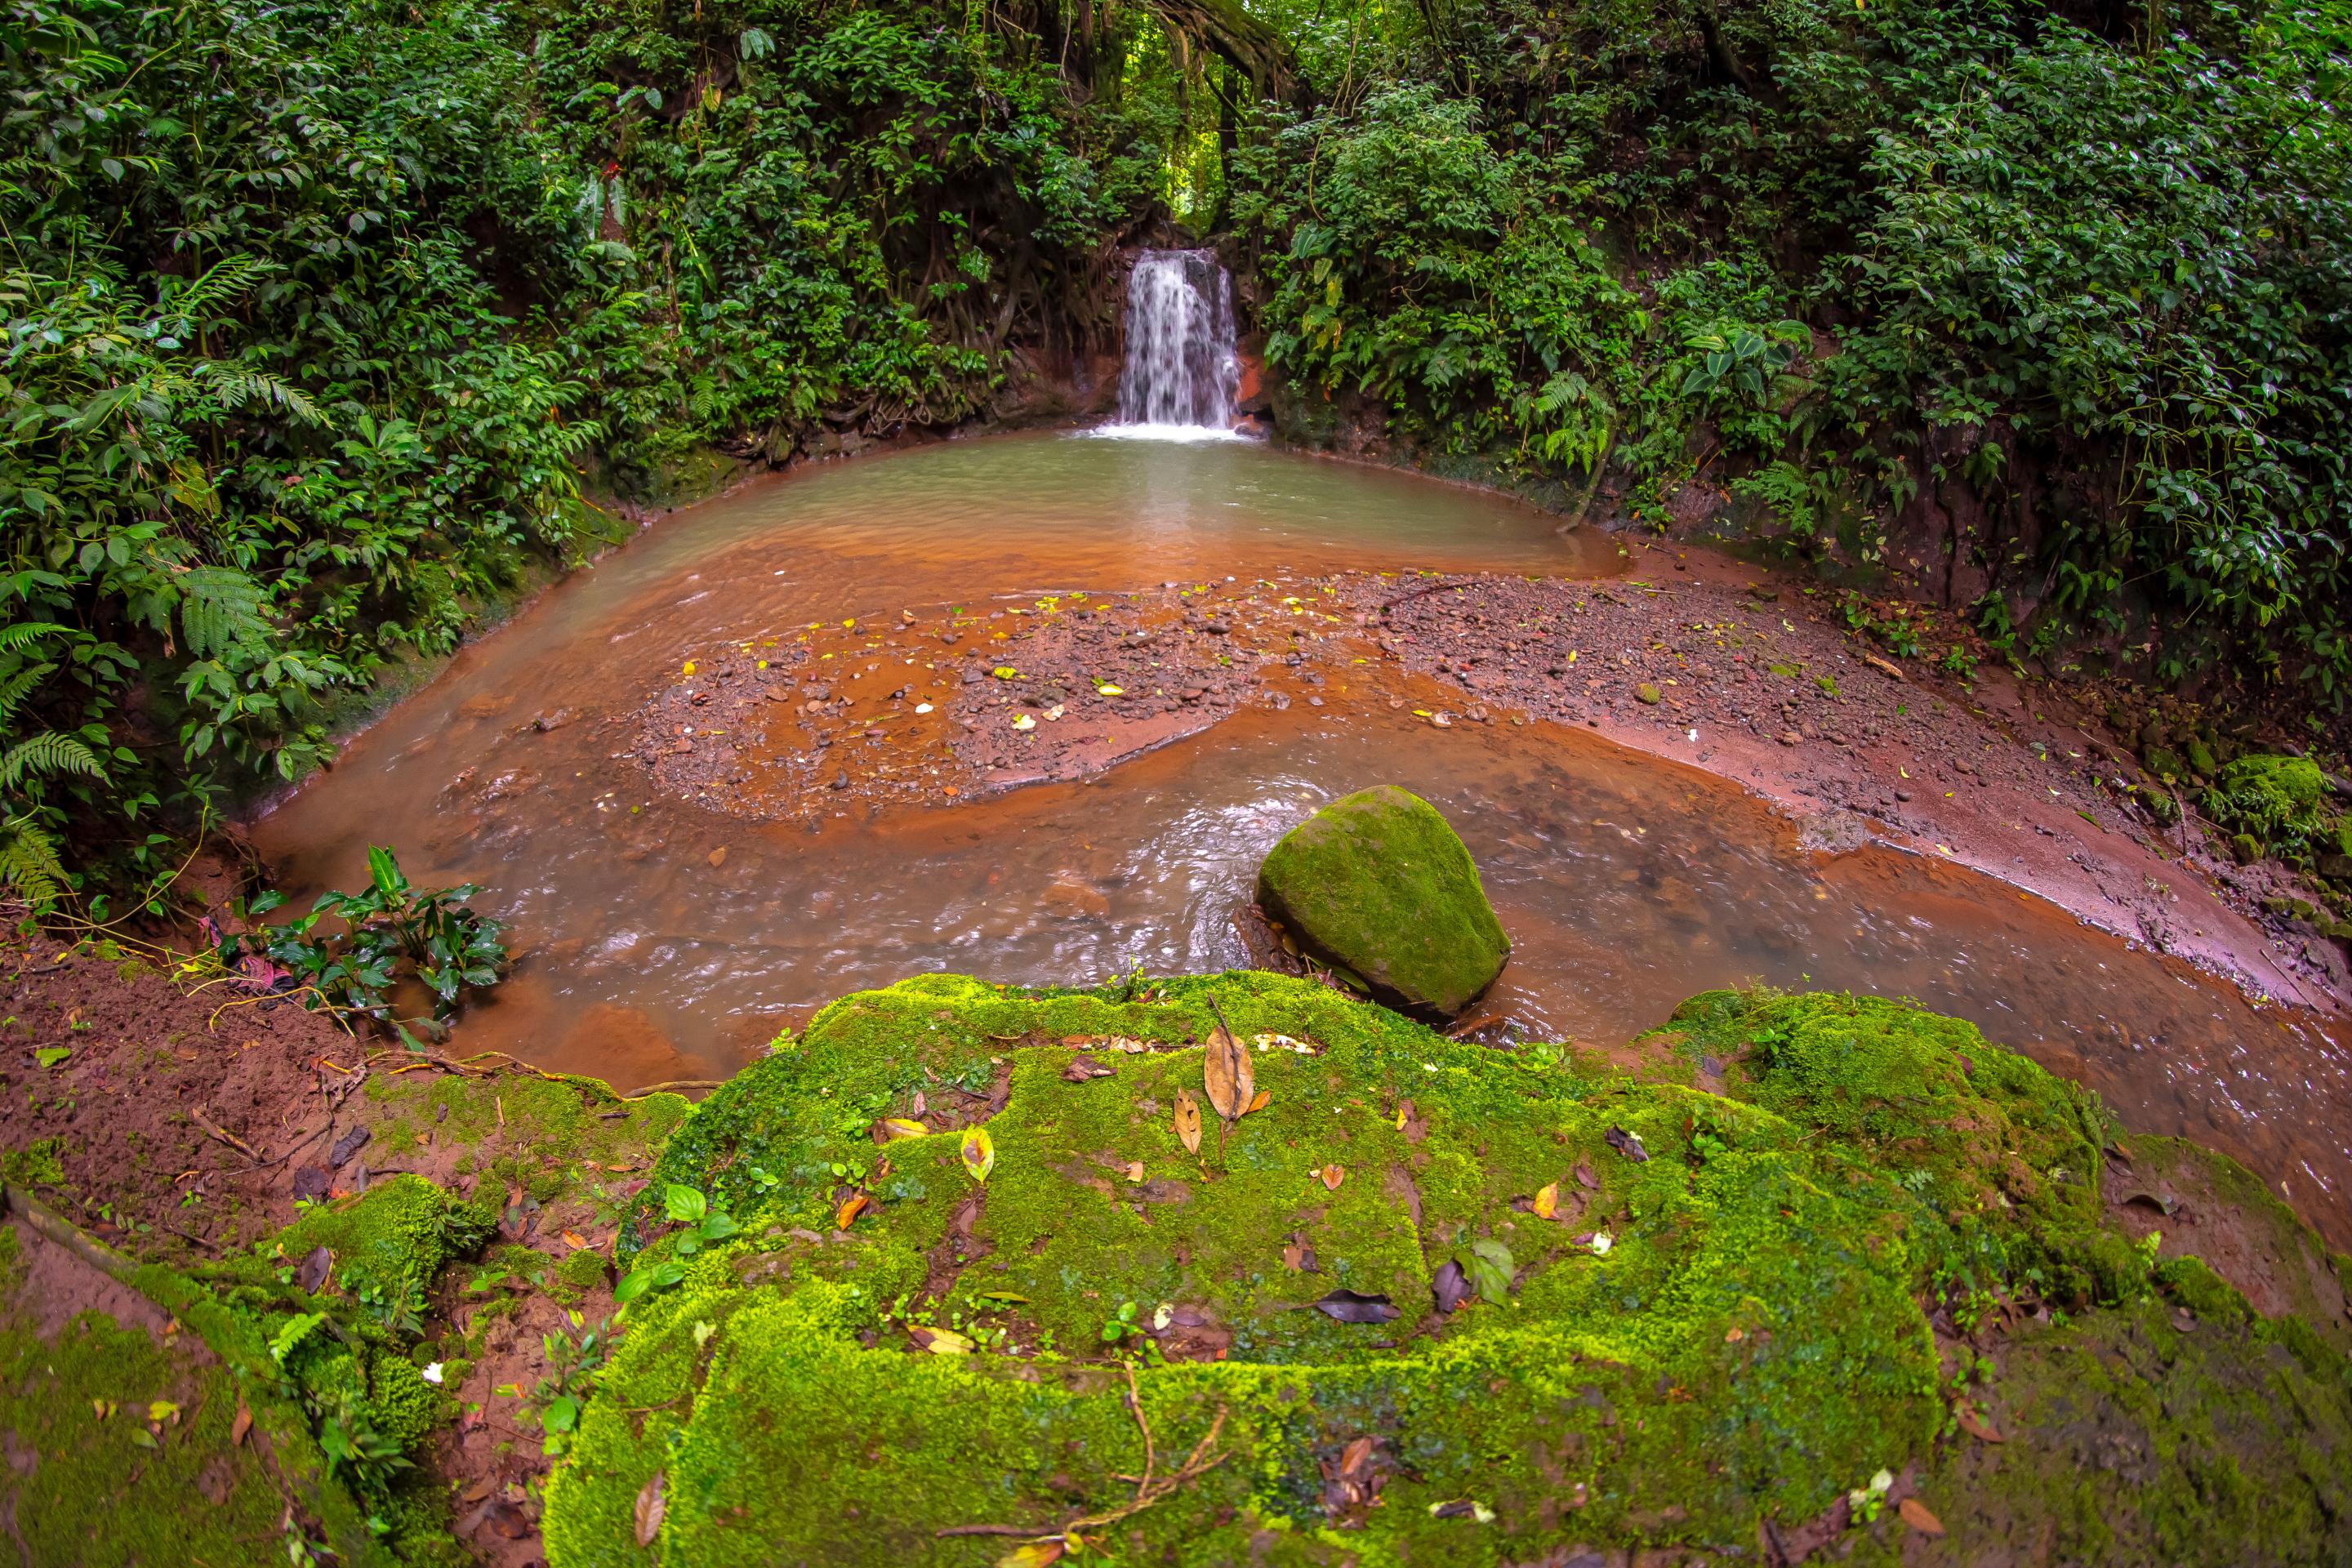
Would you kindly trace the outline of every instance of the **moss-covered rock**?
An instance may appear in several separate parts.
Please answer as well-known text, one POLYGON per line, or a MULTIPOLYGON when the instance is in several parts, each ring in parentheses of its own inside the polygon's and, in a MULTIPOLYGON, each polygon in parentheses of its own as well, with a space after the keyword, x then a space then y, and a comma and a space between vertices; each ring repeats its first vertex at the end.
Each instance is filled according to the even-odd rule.
MULTIPOLYGON (((2256 1536, 2273 1561, 2342 1553, 2347 1486, 2320 1461, 2352 1451, 2352 1398, 2334 1347, 2258 1321, 2217 1275, 2158 1255, 2103 1223, 2097 1102, 1955 1022, 1870 999, 1714 994, 1693 1000, 1650 1047, 1706 1059, 1727 1093, 1631 1079, 1550 1047, 1492 1053, 1298 981, 1240 973, 1128 991, 1024 993, 939 976, 843 999, 706 1102, 673 1138, 629 1234, 628 1328, 548 1492, 547 1548, 559 1567, 655 1562, 988 1563, 1018 1533, 1085 1536, 1141 1563, 1503 1563, 1570 1559, 1586 1548, 1673 1544, 1752 1553, 1758 1541, 1843 1530, 1848 1494, 1879 1470, 1930 1489, 1948 1524, 1973 1528, 2027 1498, 2052 1510, 2062 1556, 2117 1542, 2168 1547, 2170 1561, 2241 1562, 2236 1540, 2186 1544, 2178 1522, 2223 1464, 2242 1494, 2282 1497, 2256 1536), (1213 994, 1244 1047, 1264 1105, 1188 1148, 1176 1108, 1204 1100, 1213 994), (2095 1360, 2194 1301, 2201 1370, 2162 1396, 2095 1360), (2021 1387, 1952 1351, 1957 1335, 2032 1306, 2048 1377, 2021 1387), (2077 1475, 2064 1388, 2106 1391, 2101 1431, 2148 1447, 2150 1465, 2077 1475), (1958 1426, 1954 1396, 1981 1427, 1995 1409, 2028 1426, 1988 1469, 1958 1426)), ((1892 1561, 1904 1525, 1854 1521, 1856 1561, 1892 1561)))
POLYGON ((1489 986, 1507 959, 1510 942, 1494 914, 1467 849, 1443 816, 1424 800, 1394 786, 1378 786, 1335 800, 1286 835, 1265 858, 1257 879, 1257 898, 1264 910, 1313 956, 1365 982, 1374 997, 1411 1013, 1436 1020, 1456 1016, 1489 986))

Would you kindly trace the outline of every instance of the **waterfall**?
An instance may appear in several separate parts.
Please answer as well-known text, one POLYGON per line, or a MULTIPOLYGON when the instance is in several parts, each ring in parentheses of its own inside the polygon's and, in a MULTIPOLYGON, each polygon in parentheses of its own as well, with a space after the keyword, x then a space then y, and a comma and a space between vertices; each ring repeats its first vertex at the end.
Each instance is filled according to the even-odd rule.
POLYGON ((1118 423, 1105 433, 1150 435, 1171 438, 1202 438, 1232 435, 1239 375, 1230 278, 1210 251, 1146 250, 1138 258, 1129 276, 1125 329, 1126 347, 1119 389, 1118 423))

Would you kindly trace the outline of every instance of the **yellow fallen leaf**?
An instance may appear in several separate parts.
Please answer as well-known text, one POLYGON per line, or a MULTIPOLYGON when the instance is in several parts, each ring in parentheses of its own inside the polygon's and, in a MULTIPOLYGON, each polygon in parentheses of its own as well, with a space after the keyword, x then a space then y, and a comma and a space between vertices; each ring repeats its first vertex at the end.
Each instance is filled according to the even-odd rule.
POLYGON ((1538 1217, 1548 1220, 1553 1218, 1557 1213, 1559 1191, 1557 1183, 1549 1183, 1541 1187, 1534 1196, 1532 1204, 1532 1211, 1538 1217))
POLYGON ((985 1129, 971 1129, 965 1133, 961 1142, 960 1152, 964 1166, 975 1181, 984 1183, 992 1169, 994 1159, 992 1141, 985 1129))
POLYGON ((694 660, 689 659, 684 662, 682 673, 687 677, 692 677, 696 672, 697 666, 694 660))
POLYGON ((849 1229, 858 1215, 870 1205, 871 1200, 867 1194, 860 1192, 854 1194, 839 1206, 836 1215, 836 1229, 845 1231, 849 1229))
POLYGON ((934 1354, 969 1354, 976 1348, 972 1340, 951 1330, 926 1327, 912 1330, 913 1335, 924 1349, 934 1354))
POLYGON ((1124 695, 1123 688, 1115 684, 1108 684, 1097 687, 1098 695, 1112 697, 1124 695))
POLYGON ((1017 731, 1024 732, 1034 729, 1036 721, 1033 715, 1023 713, 1013 719, 1013 727, 1017 731))
POLYGON ((150 1422, 160 1422, 176 1417, 181 1407, 175 1403, 163 1398, 151 1402, 146 1417, 150 1422))
POLYGON ((922 1121, 902 1118, 888 1118, 881 1120, 876 1130, 877 1142, 886 1143, 904 1139, 928 1136, 929 1128, 922 1121))

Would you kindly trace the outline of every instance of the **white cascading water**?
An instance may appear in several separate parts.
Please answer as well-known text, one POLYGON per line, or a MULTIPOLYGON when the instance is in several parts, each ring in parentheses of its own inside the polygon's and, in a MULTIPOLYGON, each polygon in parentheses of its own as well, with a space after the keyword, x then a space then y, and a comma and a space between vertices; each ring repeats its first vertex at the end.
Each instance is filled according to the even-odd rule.
POLYGON ((1139 256, 1129 277, 1118 423, 1102 433, 1199 439, 1232 437, 1239 372, 1230 278, 1211 251, 1146 250, 1139 256))

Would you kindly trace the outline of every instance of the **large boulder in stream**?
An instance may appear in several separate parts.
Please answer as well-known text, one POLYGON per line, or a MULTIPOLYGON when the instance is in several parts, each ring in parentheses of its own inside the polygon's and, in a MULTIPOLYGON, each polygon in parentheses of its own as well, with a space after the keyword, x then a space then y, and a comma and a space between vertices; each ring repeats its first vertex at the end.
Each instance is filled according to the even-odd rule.
POLYGON ((1865 998, 1710 994, 1638 1046, 1646 1075, 1555 1045, 1496 1053, 1296 978, 1238 973, 1067 991, 929 976, 837 1001, 704 1101, 670 1140, 620 1237, 625 1325, 545 1491, 545 1548, 552 1568, 1093 1561, 1181 1565, 1654 1561, 1799 1561, 1826 1546, 1851 1563, 1909 1562, 1931 1528, 1965 1561, 2265 1562, 2341 1560, 2352 1510, 2352 1408, 2340 1321, 2263 1320, 2204 1265, 2133 1244, 2107 1215, 2098 1102, 1956 1021, 1865 998), (1701 1061, 1723 1093, 1685 1087, 1701 1061))
POLYGON ((1383 784, 1347 795, 1318 811, 1284 837, 1261 864, 1257 899, 1264 912, 1315 959, 1360 979, 1375 998, 1426 1021, 1444 1021, 1461 1013, 1494 982, 1507 959, 1511 946, 1484 892, 1475 863, 1458 835, 1433 805, 1403 789, 1383 784))

